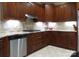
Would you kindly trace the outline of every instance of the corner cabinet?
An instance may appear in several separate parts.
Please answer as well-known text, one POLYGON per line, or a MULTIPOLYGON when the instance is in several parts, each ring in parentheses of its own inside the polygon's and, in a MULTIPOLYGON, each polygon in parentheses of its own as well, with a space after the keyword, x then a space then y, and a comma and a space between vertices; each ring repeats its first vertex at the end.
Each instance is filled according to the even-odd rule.
POLYGON ((67 4, 63 5, 64 9, 64 20, 71 21, 77 21, 77 17, 76 4, 74 3, 69 3, 71 4, 67 4))
POLYGON ((27 55, 28 55, 44 47, 48 45, 48 42, 46 38, 45 40, 46 36, 45 38, 46 33, 44 32, 38 32, 36 33, 32 33, 27 35, 27 55))
POLYGON ((45 17, 46 21, 60 22, 69 21, 76 21, 77 19, 77 14, 76 7, 76 3, 66 3, 62 5, 57 5, 49 4, 45 5, 45 17))

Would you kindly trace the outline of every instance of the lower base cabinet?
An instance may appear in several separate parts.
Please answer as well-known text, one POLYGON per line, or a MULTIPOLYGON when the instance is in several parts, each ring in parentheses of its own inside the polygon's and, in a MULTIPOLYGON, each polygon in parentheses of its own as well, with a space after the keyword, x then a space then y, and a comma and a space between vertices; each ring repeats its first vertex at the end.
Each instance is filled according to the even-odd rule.
POLYGON ((27 38, 28 38, 27 41, 27 55, 28 55, 44 47, 48 45, 47 44, 46 41, 48 40, 44 40, 42 35, 44 34, 41 32, 39 33, 33 33, 28 35, 27 38))
POLYGON ((76 50, 77 48, 77 32, 66 32, 54 31, 50 32, 52 31, 48 31, 46 32, 36 33, 30 34, 27 36, 28 40, 27 41, 27 55, 28 55, 46 46, 49 45, 55 46, 68 49, 72 50, 76 50))
MULTIPOLYGON (((68 49, 75 50, 77 49, 77 32, 67 32, 53 31, 48 31, 44 32, 33 33, 26 35, 27 40, 26 38, 27 42, 26 40, 27 44, 27 53, 26 51, 27 55, 28 55, 48 45, 50 45, 55 46, 68 49)), ((1 38, 0 41, 0 57, 9 57, 10 55, 10 42, 7 37, 3 37, 5 38, 1 38)))
POLYGON ((51 45, 59 47, 68 49, 72 50, 76 50, 77 48, 77 32, 52 32, 52 33, 50 41, 50 45, 51 45))
POLYGON ((8 48, 10 48, 9 45, 10 45, 9 42, 8 38, 6 37, 2 38, 0 40, 0 57, 9 57, 10 55, 10 49, 8 48))

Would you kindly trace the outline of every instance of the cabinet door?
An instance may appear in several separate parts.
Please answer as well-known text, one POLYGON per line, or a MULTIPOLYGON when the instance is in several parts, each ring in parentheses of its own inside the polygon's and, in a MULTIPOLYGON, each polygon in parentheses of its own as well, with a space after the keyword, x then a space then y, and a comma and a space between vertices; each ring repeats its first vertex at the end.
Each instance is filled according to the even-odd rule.
POLYGON ((71 9, 69 4, 66 4, 65 6, 64 17, 65 20, 69 20, 71 17, 71 9))
POLYGON ((76 5, 76 9, 79 10, 79 2, 77 2, 76 5))
POLYGON ((39 19, 36 20, 41 21, 45 21, 45 7, 37 4, 33 3, 32 8, 33 13, 31 13, 39 19))
POLYGON ((10 49, 9 44, 10 46, 9 42, 10 43, 7 37, 3 37, 5 38, 1 38, 0 41, 0 56, 3 57, 9 57, 10 55, 10 49))
POLYGON ((51 36, 47 37, 49 38, 49 44, 51 45, 55 45, 56 47, 57 41, 57 36, 56 38, 57 33, 55 32, 49 32, 48 34, 51 36), (51 34, 52 35, 50 35, 50 34, 51 34))
POLYGON ((8 37, 5 37, 1 40, 3 40, 3 50, 2 54, 3 52, 3 57, 9 57, 10 55, 10 40, 9 42, 8 37))
POLYGON ((55 12, 54 11, 55 7, 54 9, 54 5, 46 4, 45 7, 45 13, 46 21, 55 21, 54 16, 55 12))
POLYGON ((58 21, 59 21, 59 7, 57 5, 55 8, 55 14, 56 12, 55 16, 55 20, 58 21))
POLYGON ((64 39, 65 37, 65 35, 61 32, 55 32, 55 41, 54 39, 55 43, 55 46, 64 48, 66 46, 67 42, 68 41, 64 39))
POLYGON ((50 33, 48 32, 42 32, 42 43, 43 47, 47 46, 49 43, 50 37, 50 33))
POLYGON ((59 20, 60 18, 60 21, 64 21, 64 6, 62 5, 59 6, 60 12, 59 10, 60 14, 59 16, 60 16, 59 20))
POLYGON ((62 7, 61 6, 57 6, 58 10, 58 14, 57 18, 58 16, 58 21, 61 21, 62 19, 62 7))
POLYGON ((2 15, 3 15, 2 19, 8 19, 9 13, 8 8, 6 7, 8 7, 7 3, 2 3, 2 15))
POLYGON ((68 43, 68 47, 69 49, 76 50, 77 48, 77 33, 75 32, 76 33, 71 32, 73 33, 68 33, 67 35, 68 43))
POLYGON ((32 33, 34 34, 29 34, 27 37, 27 53, 28 55, 38 50, 43 47, 43 41, 41 37, 41 33, 32 33))
POLYGON ((60 47, 67 48, 68 48, 68 43, 67 34, 63 32, 59 32, 60 36, 59 40, 60 38, 60 45, 61 43, 60 47))
POLYGON ((76 4, 74 3, 72 4, 71 5, 71 17, 72 19, 70 20, 77 21, 77 15, 76 4))

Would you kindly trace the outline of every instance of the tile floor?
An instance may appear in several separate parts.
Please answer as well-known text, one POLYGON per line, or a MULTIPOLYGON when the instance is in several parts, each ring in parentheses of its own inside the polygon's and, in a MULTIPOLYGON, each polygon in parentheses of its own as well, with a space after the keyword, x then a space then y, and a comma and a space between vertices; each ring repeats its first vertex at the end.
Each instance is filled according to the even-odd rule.
POLYGON ((70 57, 72 53, 76 52, 71 50, 70 50, 57 47, 53 46, 46 46, 46 47, 39 50, 33 53, 26 57, 70 57))

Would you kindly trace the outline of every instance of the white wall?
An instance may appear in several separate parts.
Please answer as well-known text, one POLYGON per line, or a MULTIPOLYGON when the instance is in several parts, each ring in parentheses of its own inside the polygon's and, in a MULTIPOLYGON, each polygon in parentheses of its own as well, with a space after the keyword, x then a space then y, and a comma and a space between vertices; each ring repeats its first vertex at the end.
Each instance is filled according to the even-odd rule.
POLYGON ((5 30, 5 31, 9 32, 8 31, 10 32, 21 31, 23 30, 22 24, 19 20, 15 20, 11 19, 12 20, 9 20, 3 23, 5 24, 3 25, 5 30))
POLYGON ((45 31, 45 26, 46 26, 44 22, 36 22, 34 25, 34 29, 37 30, 45 31))
POLYGON ((57 22, 55 28, 54 26, 55 30, 63 30, 70 31, 74 31, 74 29, 73 25, 76 25, 77 27, 76 22, 72 21, 73 22, 57 22))

